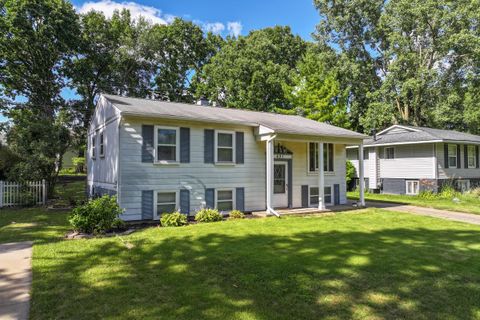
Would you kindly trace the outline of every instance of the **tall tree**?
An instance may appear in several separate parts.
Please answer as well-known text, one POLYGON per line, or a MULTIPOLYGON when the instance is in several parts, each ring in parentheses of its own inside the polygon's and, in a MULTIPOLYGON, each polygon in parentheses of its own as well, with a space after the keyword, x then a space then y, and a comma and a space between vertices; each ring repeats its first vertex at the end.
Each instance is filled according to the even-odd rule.
POLYGON ((76 36, 78 32, 77 17, 71 3, 61 0, 44 0, 40 1, 24 0, 2 0, 0 4, 0 85, 4 95, 12 99, 20 96, 28 100, 23 104, 14 106, 7 110, 8 115, 12 121, 12 127, 7 136, 9 147, 22 160, 14 167, 15 179, 26 179, 45 178, 50 186, 49 191, 52 192, 58 172, 58 155, 62 156, 69 144, 69 133, 64 121, 62 109, 65 105, 59 91, 64 87, 62 65, 76 47, 76 36))
POLYGON ((480 8, 477 1, 463 0, 456 1, 444 0, 404 0, 394 1, 376 0, 372 1, 354 0, 316 0, 315 3, 322 17, 321 21, 317 28, 317 38, 322 44, 331 46, 339 51, 353 77, 346 73, 341 81, 349 85, 351 89, 349 101, 351 110, 360 116, 360 126, 367 130, 373 127, 383 127, 393 123, 405 123, 417 125, 428 125, 464 129, 461 116, 465 99, 465 91, 469 81, 478 77, 478 44, 480 40, 479 27, 480 8), (446 112, 450 113, 450 117, 445 117, 446 112))
POLYGON ((306 50, 306 43, 299 37, 292 34, 290 28, 277 26, 256 31, 252 31, 248 36, 235 38, 228 38, 222 48, 203 69, 195 84, 197 89, 196 95, 206 97, 220 105, 228 107, 269 111, 290 110, 291 106, 286 99, 283 87, 286 83, 291 85, 291 73, 295 71, 296 64, 306 50))
POLYGON ((158 97, 165 100, 174 101, 193 102, 193 89, 191 85, 192 78, 196 77, 203 67, 219 49, 223 45, 223 40, 220 36, 209 33, 205 35, 199 26, 191 22, 176 18, 172 24, 168 25, 156 25, 149 31, 147 43, 149 44, 150 58, 155 69, 155 90, 158 97))
POLYGON ((310 46, 305 55, 299 62, 297 66, 298 72, 292 73, 292 85, 286 84, 284 88, 288 99, 294 108, 288 113, 297 113, 314 120, 328 123, 346 128, 350 126, 347 110, 347 91, 342 91, 338 77, 338 70, 336 67, 336 54, 331 50, 314 46, 310 46))

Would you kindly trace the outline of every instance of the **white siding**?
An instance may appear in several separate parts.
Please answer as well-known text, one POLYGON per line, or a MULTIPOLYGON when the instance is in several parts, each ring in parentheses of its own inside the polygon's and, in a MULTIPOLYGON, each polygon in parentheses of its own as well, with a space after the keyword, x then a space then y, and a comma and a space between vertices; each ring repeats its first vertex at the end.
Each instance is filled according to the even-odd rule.
POLYGON ((120 118, 116 109, 104 99, 100 99, 96 107, 92 120, 88 134, 87 149, 87 179, 89 186, 93 185, 112 190, 116 189, 118 175, 117 174, 118 146, 118 130, 120 118), (100 141, 99 136, 102 131, 104 135, 104 157, 100 157, 100 141), (92 160, 92 138, 96 136, 96 157, 92 160))
POLYGON ((445 168, 444 143, 436 143, 436 150, 438 162, 438 179, 445 179, 456 178, 460 179, 465 178, 480 178, 480 169, 474 168, 465 168, 464 159, 464 145, 460 145, 460 150, 461 154, 460 161, 460 168, 445 168))
MULTIPOLYGON (((292 195, 292 207, 301 207, 301 185, 309 185, 309 187, 314 187, 318 186, 318 174, 308 172, 308 144, 303 142, 298 142, 280 141, 281 144, 293 152, 292 164, 293 168, 292 173, 293 178, 292 195)), ((347 201, 346 196, 346 182, 345 178, 346 174, 346 152, 345 145, 335 145, 334 168, 334 173, 325 173, 325 186, 331 186, 333 191, 333 184, 340 184, 340 203, 344 205, 347 201)))
MULTIPOLYGON (((265 142, 256 141, 252 127, 209 125, 192 122, 183 122, 171 120, 158 120, 125 118, 120 128, 120 174, 120 190, 119 199, 121 206, 125 209, 124 220, 136 220, 141 219, 141 190, 177 190, 181 188, 186 188, 190 190, 190 209, 191 213, 205 205, 205 188, 232 188, 241 187, 245 188, 245 211, 265 210, 266 201, 265 186, 266 181, 265 170, 266 165, 265 152, 265 142), (141 130, 142 124, 178 126, 190 128, 190 163, 182 163, 174 165, 161 165, 141 162, 141 151, 142 141, 141 130), (204 164, 204 129, 210 129, 244 131, 244 164, 226 165, 204 164)), ((318 181, 317 175, 307 173, 307 142, 299 142, 279 141, 293 153, 292 164, 293 181, 292 190, 293 207, 301 207, 301 185, 317 186, 318 181)), ((346 159, 345 145, 335 145, 335 174, 326 174, 325 181, 326 186, 340 185, 340 203, 346 203, 345 163, 346 159)))
POLYGON ((380 178, 399 178, 422 179, 435 179, 434 168, 434 159, 433 144, 413 144, 411 145, 400 145, 392 146, 395 150, 395 159, 385 159, 384 151, 386 147, 378 147, 379 153, 380 178))
POLYGON ((120 202, 125 211, 124 219, 129 220, 141 219, 141 190, 177 190, 181 188, 190 188, 190 210, 196 210, 205 205, 205 188, 228 188, 245 187, 245 211, 265 210, 265 142, 257 142, 254 137, 253 129, 249 127, 237 127, 217 125, 208 125, 164 120, 155 122, 151 119, 139 120, 125 119, 122 124, 120 132, 121 145, 120 150, 121 158, 120 162, 121 180, 120 202), (142 143, 141 128, 142 124, 163 125, 186 127, 190 128, 190 163, 184 163, 173 165, 161 165, 141 162, 141 149, 142 143), (232 165, 217 165, 204 163, 204 129, 212 129, 244 131, 244 149, 245 163, 232 165))

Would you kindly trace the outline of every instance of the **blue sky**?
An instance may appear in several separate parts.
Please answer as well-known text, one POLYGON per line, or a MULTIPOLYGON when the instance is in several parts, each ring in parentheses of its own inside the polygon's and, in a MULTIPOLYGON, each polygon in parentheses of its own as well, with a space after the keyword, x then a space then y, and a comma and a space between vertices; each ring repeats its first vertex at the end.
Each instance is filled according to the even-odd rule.
MULTIPOLYGON (((293 33, 299 35, 306 40, 312 40, 311 34, 319 20, 319 15, 313 5, 313 0, 192 0, 140 0, 136 1, 106 0, 90 0, 86 1, 74 0, 72 2, 78 12, 84 12, 93 9, 104 12, 109 17, 115 9, 128 8, 134 15, 141 15, 157 23, 169 23, 175 17, 180 17, 184 19, 193 21, 198 24, 204 29, 223 35, 246 35, 249 31, 277 25, 287 25, 291 27, 293 33)), ((66 98, 75 98, 75 94, 72 90, 64 89, 61 94, 66 98)), ((1 114, 0 122, 6 120, 1 114)))

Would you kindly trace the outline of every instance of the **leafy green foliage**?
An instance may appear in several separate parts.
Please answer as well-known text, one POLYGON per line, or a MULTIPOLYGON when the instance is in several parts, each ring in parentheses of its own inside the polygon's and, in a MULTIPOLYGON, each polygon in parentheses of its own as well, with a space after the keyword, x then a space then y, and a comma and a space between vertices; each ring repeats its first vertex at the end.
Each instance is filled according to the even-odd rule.
POLYGON ((320 45, 334 48, 339 52, 338 64, 341 86, 349 90, 349 108, 353 122, 357 116, 360 120, 357 126, 367 132, 373 128, 382 128, 394 123, 401 123, 453 128, 478 132, 479 112, 474 108, 477 104, 472 97, 478 94, 478 72, 480 35, 477 31, 480 12, 478 3, 467 0, 453 1, 443 0, 439 1, 433 0, 366 1, 360 0, 315 0, 315 4, 321 15, 321 21, 317 27, 316 37, 320 45), (466 120, 464 110, 473 115, 466 120))
POLYGON ((245 214, 242 212, 238 210, 232 210, 229 214, 229 218, 232 219, 243 219, 245 218, 245 214))
POLYGON ((173 212, 175 213, 170 213, 162 214, 160 221, 162 226, 165 227, 176 227, 183 226, 188 224, 187 216, 186 215, 179 212, 173 212))
POLYGON ((195 216, 195 221, 202 223, 203 222, 214 222, 223 220, 223 218, 221 214, 215 209, 214 209, 205 208, 198 211, 195 216))
POLYGON ((295 71, 297 62, 305 52, 306 44, 301 38, 292 34, 290 28, 278 26, 250 32, 248 36, 228 39, 221 49, 203 68, 195 84, 197 97, 204 96, 219 105, 232 108, 251 109, 261 111, 279 111, 290 110, 291 106, 287 101, 283 88, 285 84, 291 84, 291 73, 295 71))
POLYGON ((70 223, 75 230, 87 233, 104 233, 122 224, 121 219, 120 221, 119 216, 122 212, 122 210, 118 205, 116 197, 105 195, 99 198, 93 199, 84 204, 73 209, 72 213, 68 219, 70 223))
POLYGON ((346 183, 348 186, 351 182, 356 176, 357 175, 356 170, 354 166, 351 161, 347 160, 346 163, 346 183))

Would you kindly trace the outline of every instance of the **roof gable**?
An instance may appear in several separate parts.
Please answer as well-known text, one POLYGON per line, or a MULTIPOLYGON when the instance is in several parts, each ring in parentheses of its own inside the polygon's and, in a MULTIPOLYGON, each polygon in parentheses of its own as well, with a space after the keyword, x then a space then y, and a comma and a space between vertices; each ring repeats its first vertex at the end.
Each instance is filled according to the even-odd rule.
POLYGON ((394 134, 398 134, 414 132, 418 132, 420 130, 414 128, 400 125, 394 125, 392 126, 391 126, 378 133, 378 135, 394 134))

